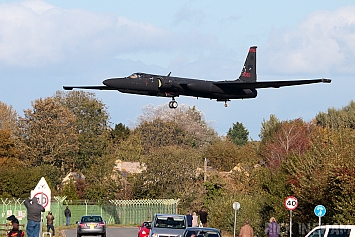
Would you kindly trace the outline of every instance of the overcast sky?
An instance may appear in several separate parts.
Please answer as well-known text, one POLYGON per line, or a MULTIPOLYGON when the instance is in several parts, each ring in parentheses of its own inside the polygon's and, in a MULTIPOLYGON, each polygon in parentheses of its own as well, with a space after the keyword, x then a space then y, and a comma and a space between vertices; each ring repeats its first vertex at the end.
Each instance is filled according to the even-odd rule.
MULTIPOLYGON (((0 101, 12 106, 21 116, 24 109, 32 108, 31 101, 51 96, 64 85, 99 85, 107 78, 127 76, 134 72, 145 72, 149 73, 187 77, 209 80, 232 80, 238 78, 250 46, 257 45, 257 72, 259 81, 322 78, 332 78, 332 84, 315 84, 276 89, 259 89, 257 99, 232 100, 227 108, 220 102, 190 97, 177 97, 178 103, 196 107, 204 114, 206 119, 220 135, 224 135, 233 124, 240 121, 248 130, 252 139, 258 140, 262 122, 273 114, 281 120, 289 120, 299 118, 310 121, 320 112, 326 112, 328 108, 341 108, 354 99, 355 77, 355 2, 350 0, 298 1, 255 0, 251 1, 227 0, 223 1, 187 0, 150 0, 144 1, 92 0, 0 1, 0 101)), ((142 112, 142 107, 149 104, 155 105, 168 104, 170 98, 139 96, 110 91, 92 91, 108 108, 112 123, 122 123, 133 128, 135 120, 142 112)))

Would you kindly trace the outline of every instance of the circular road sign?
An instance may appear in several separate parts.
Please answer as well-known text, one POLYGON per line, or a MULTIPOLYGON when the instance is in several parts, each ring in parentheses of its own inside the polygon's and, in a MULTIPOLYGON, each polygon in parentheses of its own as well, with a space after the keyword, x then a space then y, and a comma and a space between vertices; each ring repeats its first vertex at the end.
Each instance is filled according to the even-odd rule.
POLYGON ((39 204, 43 206, 45 208, 48 204, 50 200, 49 200, 48 196, 44 193, 40 192, 41 193, 37 193, 32 197, 36 197, 39 201, 39 204))
POLYGON ((326 208, 322 205, 317 205, 314 210, 314 212, 316 216, 320 217, 324 216, 326 212, 326 208))
POLYGON ((290 196, 286 198, 284 202, 285 207, 289 210, 293 210, 297 208, 298 204, 298 202, 297 198, 293 196, 290 196))
POLYGON ((239 210, 240 208, 240 203, 238 202, 234 202, 233 205, 233 209, 235 210, 239 210))

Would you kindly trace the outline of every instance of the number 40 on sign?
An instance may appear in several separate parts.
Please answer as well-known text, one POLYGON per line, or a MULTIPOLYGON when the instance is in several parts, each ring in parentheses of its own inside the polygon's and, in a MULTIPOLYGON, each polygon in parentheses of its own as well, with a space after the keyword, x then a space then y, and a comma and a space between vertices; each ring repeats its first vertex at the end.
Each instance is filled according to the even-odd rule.
POLYGON ((284 202, 285 207, 289 210, 293 210, 297 208, 298 204, 298 202, 297 198, 293 196, 290 196, 286 198, 284 202))

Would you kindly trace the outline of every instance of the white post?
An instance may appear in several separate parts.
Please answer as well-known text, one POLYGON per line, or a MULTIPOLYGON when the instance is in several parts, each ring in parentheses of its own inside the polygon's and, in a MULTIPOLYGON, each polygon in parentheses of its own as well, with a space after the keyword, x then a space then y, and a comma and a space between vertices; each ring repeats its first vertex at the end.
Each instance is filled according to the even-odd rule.
POLYGON ((234 237, 236 236, 236 215, 237 211, 235 208, 235 212, 234 225, 234 237))
POLYGON ((290 210, 290 237, 292 237, 292 210, 290 210))

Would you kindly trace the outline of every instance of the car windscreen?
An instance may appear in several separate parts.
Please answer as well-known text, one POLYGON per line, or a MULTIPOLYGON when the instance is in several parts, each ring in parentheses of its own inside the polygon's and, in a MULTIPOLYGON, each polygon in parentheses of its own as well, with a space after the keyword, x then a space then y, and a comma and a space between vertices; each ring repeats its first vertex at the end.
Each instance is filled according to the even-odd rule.
POLYGON ((203 231, 199 230, 197 231, 193 230, 191 231, 187 231, 186 235, 183 237, 221 237, 219 233, 215 231, 203 231))
POLYGON ((163 228, 180 229, 186 229, 185 220, 183 217, 156 217, 155 224, 154 222, 154 227, 159 228, 163 228))
POLYGON ((85 222, 101 222, 103 221, 101 217, 102 216, 84 216, 86 217, 82 217, 81 221, 82 223, 85 222))
POLYGON ((330 228, 328 233, 328 237, 349 237, 350 235, 350 229, 340 228, 330 228))

